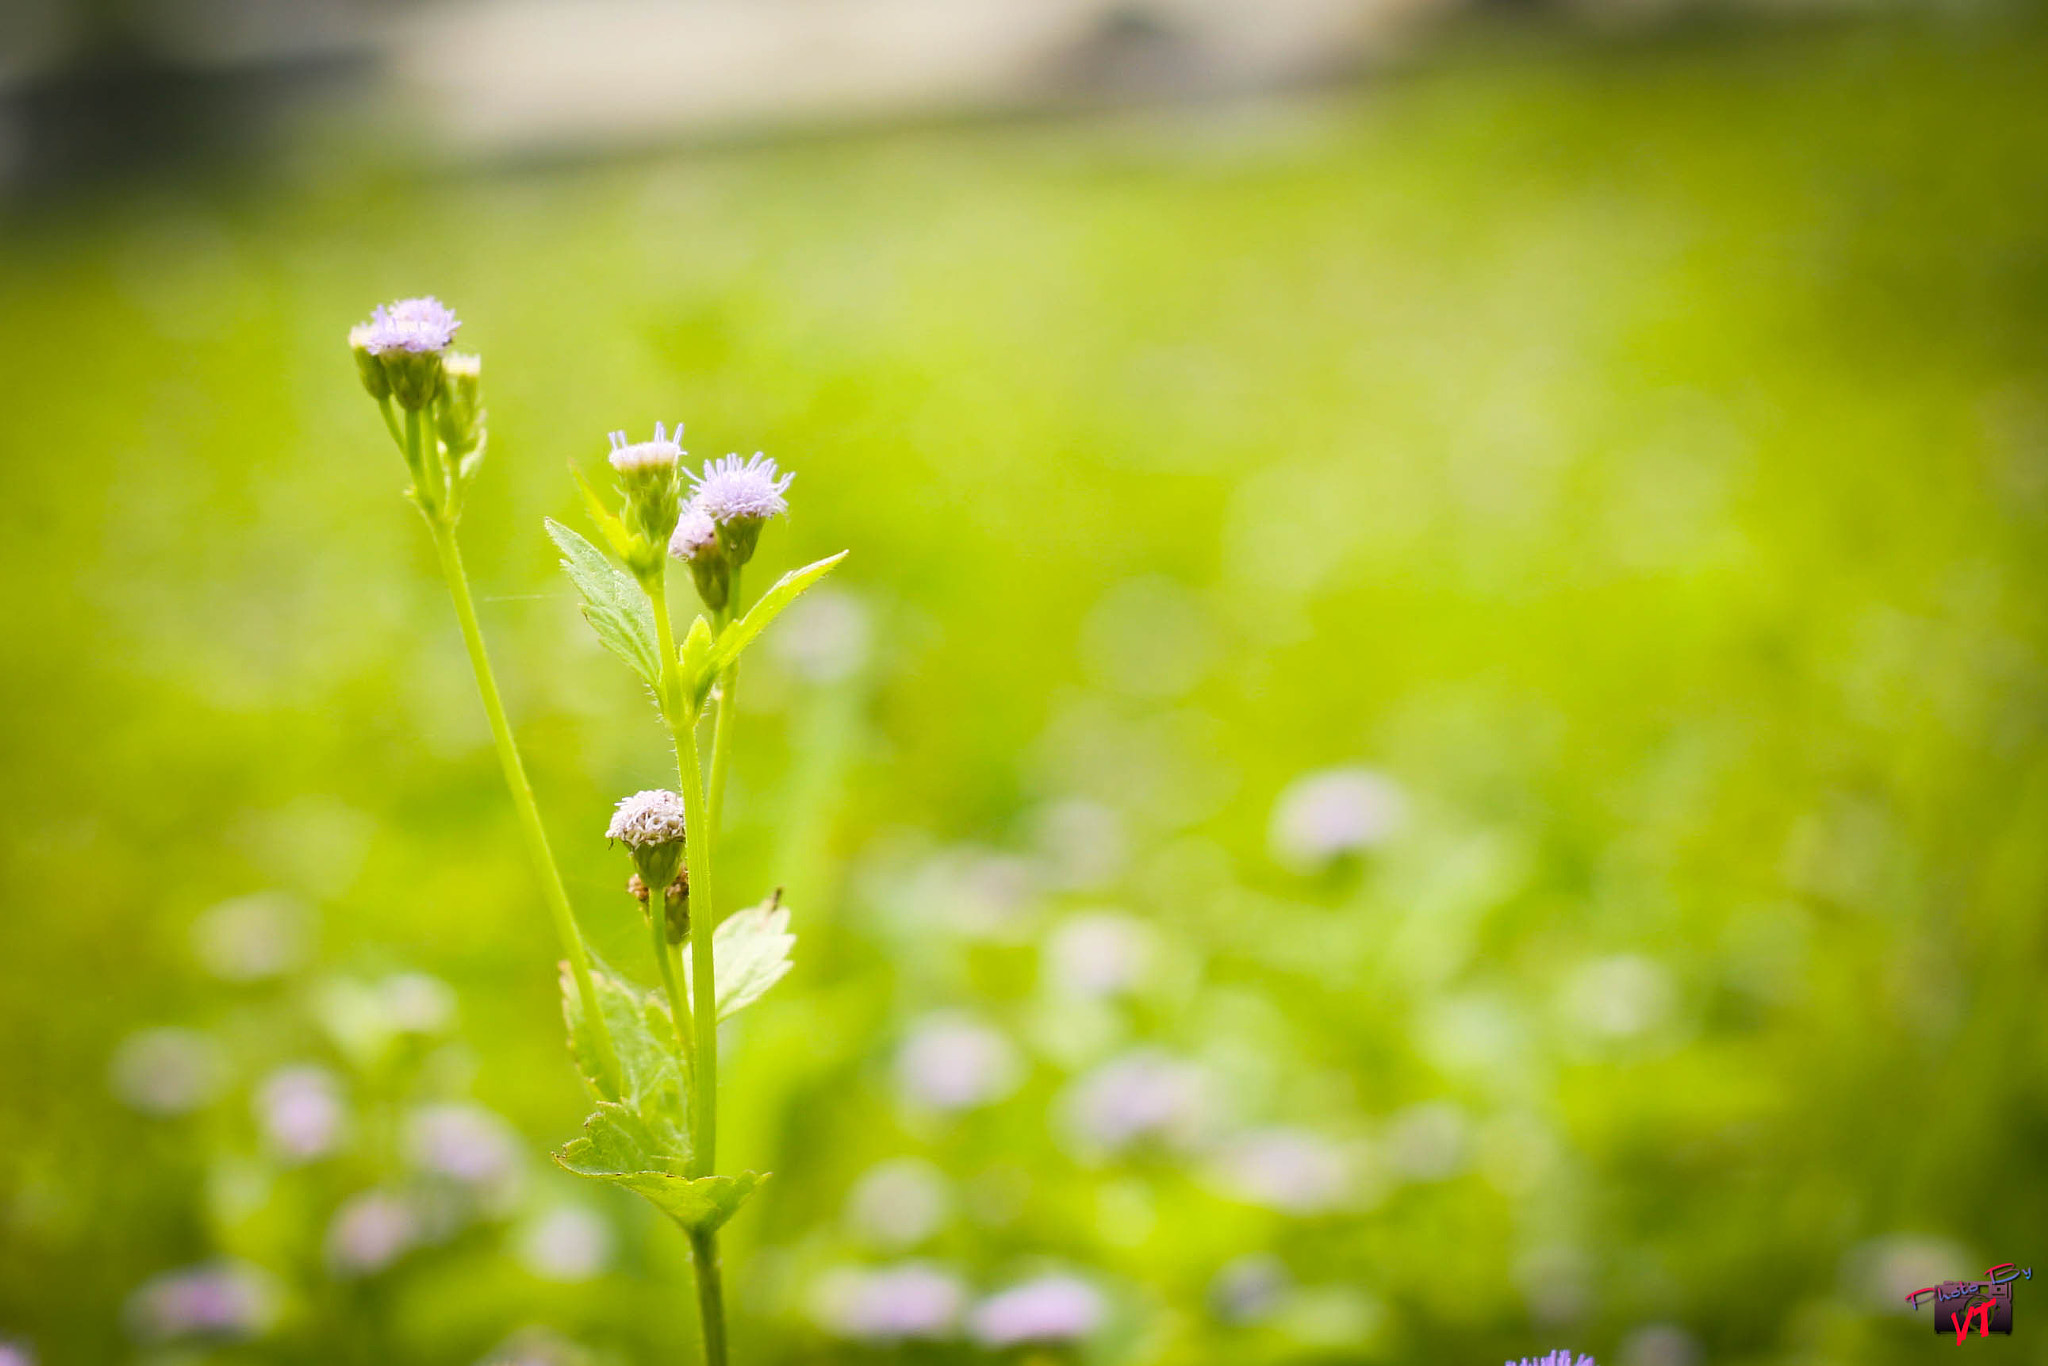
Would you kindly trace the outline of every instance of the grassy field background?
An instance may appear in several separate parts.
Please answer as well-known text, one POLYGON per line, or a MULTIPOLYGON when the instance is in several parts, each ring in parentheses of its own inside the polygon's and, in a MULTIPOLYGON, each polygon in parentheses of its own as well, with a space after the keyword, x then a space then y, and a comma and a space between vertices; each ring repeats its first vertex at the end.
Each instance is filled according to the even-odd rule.
MULTIPOLYGON (((982 1360, 964 1341, 883 1350, 836 1341, 816 1305, 832 1269, 925 1257, 985 1292, 1049 1265, 1091 1277, 1112 1310, 1082 1355, 1097 1362, 1489 1362, 1570 1343, 1611 1365, 1915 1362, 1934 1341, 1891 1292, 2048 1253, 2048 1093, 2039 991, 2048 872, 2048 111, 2040 24, 1982 16, 1594 43, 1480 29, 1404 76, 1299 100, 906 130, 580 166, 424 175, 291 162, 256 177, 148 181, 13 213, 0 248, 7 594, 0 744, 0 1324, 48 1361, 472 1362, 530 1323, 619 1363, 687 1359, 694 1339, 682 1242, 626 1196, 584 1188, 545 1162, 584 1113, 561 1047, 547 933, 429 547, 342 340, 375 301, 432 290, 484 356, 492 455, 463 527, 487 627, 556 847, 598 952, 646 980, 624 858, 601 839, 610 802, 671 772, 650 707, 580 622, 540 520, 583 523, 564 464, 598 468, 607 430, 683 419, 695 458, 762 449, 799 473, 762 574, 851 546, 837 592, 748 676, 730 843, 736 899, 787 886, 799 966, 728 1038, 725 1164, 777 1172, 728 1237, 741 1361, 982 1360), (368 1279, 337 1279, 323 1250, 335 1204, 400 1160, 377 1107, 461 1095, 507 1118, 524 1156, 515 1202, 368 1279), (1207 1138, 1102 1156, 1065 1126, 1077 1077, 1142 1045, 1193 1061, 1213 1085, 1207 1138), (1275 863, 1268 819, 1287 783, 1330 765, 1370 766, 1408 794, 1407 822, 1359 864, 1305 877, 1275 863), (277 1323, 242 1344, 138 1342, 136 1286, 224 1255, 276 1277, 277 1323), (1010 1090, 953 1116, 900 1097, 898 1050, 938 1012, 965 1013, 1011 1041, 1010 1090), (270 1069, 299 1060, 347 1077, 354 1135, 343 1154, 297 1167, 264 1156, 249 1097, 270 1069), (458 1009, 441 1040, 349 1054, 334 985, 406 970, 449 983, 458 1009), (308 952, 281 974, 225 982, 194 946, 213 906, 259 893, 311 926, 308 952), (1344 1194, 1289 1213, 1220 1178, 1245 1134, 1308 1133, 1342 1156, 1344 1194), (1126 991, 1091 996, 1063 977, 1059 927, 1108 907, 1149 949, 1126 991), (197 1099, 152 1116, 120 1098, 138 1030, 200 1030, 197 1099), (563 1202, 598 1218, 612 1254, 585 1279, 539 1276, 522 1240, 563 1202), (847 1211, 861 1175, 902 1157, 942 1212, 898 1237, 847 1211), (1237 1311, 1217 1276, 1279 1261, 1287 1288, 1237 1311)), ((2048 1362, 2034 1288, 2021 1282, 2018 1334, 1968 1350, 2048 1362)))

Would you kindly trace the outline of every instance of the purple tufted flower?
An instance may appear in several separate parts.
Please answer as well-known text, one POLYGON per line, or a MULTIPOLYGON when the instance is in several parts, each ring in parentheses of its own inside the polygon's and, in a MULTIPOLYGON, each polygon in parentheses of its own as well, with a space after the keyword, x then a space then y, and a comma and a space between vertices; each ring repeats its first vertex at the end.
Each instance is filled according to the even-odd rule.
POLYGON ((351 330, 350 342, 376 356, 400 350, 417 354, 445 351, 453 342, 454 335, 461 325, 454 313, 432 295, 407 299, 376 307, 369 321, 351 330))
POLYGON ((131 1331, 140 1339, 155 1343, 190 1337, 224 1339, 253 1337, 265 1331, 277 1319, 277 1292, 268 1276, 253 1267, 227 1261, 166 1273, 144 1283, 129 1299, 125 1310, 131 1331))
POLYGON ((1578 1354, 1575 1359, 1572 1352, 1564 1349, 1557 1349, 1539 1358, 1524 1358, 1518 1363, 1506 1363, 1506 1366, 1595 1366, 1594 1358, 1585 1354, 1578 1354))
POLYGON ((258 1119, 271 1146, 287 1160, 303 1163, 329 1154, 338 1143, 345 1113, 338 1082, 328 1069, 312 1065, 297 1065, 278 1069, 264 1081, 255 1100, 258 1119))
POLYGON ((388 1267, 419 1241, 422 1232, 416 1211, 403 1199, 391 1193, 372 1190, 353 1197, 339 1208, 327 1232, 327 1252, 337 1273, 349 1277, 371 1275, 388 1267))
POLYGON ((669 544, 671 556, 691 562, 715 555, 717 548, 717 525, 695 500, 683 508, 669 544))
POLYGON ((694 501, 714 522, 721 525, 738 520, 762 520, 788 512, 784 495, 795 474, 778 474, 776 461, 758 452, 743 463, 735 453, 705 465, 701 475, 692 476, 694 501))
POLYGON ((692 502, 716 524, 719 541, 732 565, 741 566, 751 560, 761 527, 767 519, 787 513, 788 505, 783 495, 795 475, 778 473, 776 462, 757 453, 745 462, 731 454, 715 462, 707 462, 700 475, 693 476, 692 502))
POLYGON ((911 1262, 871 1271, 848 1268, 827 1275, 817 1288, 815 1314, 821 1326, 838 1337, 881 1343, 946 1337, 955 1329, 965 1303, 965 1292, 957 1277, 927 1263, 911 1262))
POLYGON ((998 1349, 1024 1343, 1068 1342, 1086 1338, 1100 1325, 1106 1309, 1100 1292, 1087 1282, 1070 1275, 1050 1275, 1012 1287, 981 1302, 971 1314, 970 1329, 975 1339, 988 1348, 998 1349))

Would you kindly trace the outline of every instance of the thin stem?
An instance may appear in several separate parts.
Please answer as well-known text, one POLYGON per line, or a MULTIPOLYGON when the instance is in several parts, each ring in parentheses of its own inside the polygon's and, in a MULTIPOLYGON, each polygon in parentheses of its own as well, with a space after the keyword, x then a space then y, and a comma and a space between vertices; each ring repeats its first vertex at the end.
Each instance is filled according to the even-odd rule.
MULTIPOLYGON (((723 801, 730 758, 738 665, 736 659, 719 678, 718 699, 714 723, 707 795, 707 818, 710 833, 714 840, 721 826, 723 801)), ((741 570, 736 565, 731 572, 730 595, 718 626, 722 629, 739 615, 741 570)))
POLYGON ((694 1055, 692 1022, 677 981, 667 934, 666 890, 657 893, 651 892, 649 904, 653 931, 653 947, 663 985, 670 1008, 678 1055, 686 1069, 694 1069, 694 1055))
POLYGON ((403 454, 406 450, 406 439, 393 412, 391 399, 388 395, 379 401, 379 408, 388 432, 403 454))
POLYGON ((722 1276, 716 1233, 692 1232, 690 1238, 697 1283, 706 1359, 709 1366, 725 1366, 727 1359, 726 1329, 722 1299, 722 1276))
MULTIPOLYGON (((503 706, 481 633, 453 526, 436 517, 429 519, 442 571, 452 597, 505 780, 514 802, 530 861, 542 880, 544 895, 562 948, 570 964, 584 1016, 599 1047, 603 1089, 615 1097, 619 1094, 621 1073, 616 1051, 594 988, 589 961, 503 706)), ((408 431, 416 429, 416 414, 408 413, 408 431)))

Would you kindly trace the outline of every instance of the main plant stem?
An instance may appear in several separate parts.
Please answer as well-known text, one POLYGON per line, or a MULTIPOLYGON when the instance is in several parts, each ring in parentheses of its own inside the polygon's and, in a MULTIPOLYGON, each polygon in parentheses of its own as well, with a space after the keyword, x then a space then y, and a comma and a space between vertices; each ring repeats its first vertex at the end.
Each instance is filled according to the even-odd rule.
MULTIPOLYGON (((690 895, 691 986, 695 1064, 690 1121, 691 1145, 690 1174, 697 1179, 715 1171, 718 1041, 713 935, 717 920, 712 867, 715 826, 708 816, 693 699, 684 696, 679 673, 680 663, 668 610, 664 577, 657 573, 646 585, 655 618, 661 658, 661 708, 671 732, 685 812, 685 855, 690 895)), ((726 1366, 726 1335, 716 1232, 692 1232, 690 1236, 707 1366, 726 1366)))
POLYGON ((429 512, 428 519, 443 574, 452 597, 505 780, 515 806, 528 856, 541 880, 545 898, 563 951, 568 959, 584 1015, 600 1053, 600 1063, 611 1095, 619 1094, 621 1072, 613 1042, 594 988, 588 954, 585 949, 503 706, 477 618, 453 524, 429 512))

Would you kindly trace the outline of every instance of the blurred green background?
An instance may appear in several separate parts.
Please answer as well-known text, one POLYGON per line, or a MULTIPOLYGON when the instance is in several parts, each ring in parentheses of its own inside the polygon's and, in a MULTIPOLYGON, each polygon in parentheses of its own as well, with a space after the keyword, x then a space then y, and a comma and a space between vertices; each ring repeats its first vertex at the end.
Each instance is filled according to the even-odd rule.
MULTIPOLYGON (((748 675, 728 846, 735 905, 786 886, 798 967, 726 1037, 724 1166, 777 1173, 727 1235, 739 1361, 994 1360, 969 1337, 876 1344, 847 1319, 865 1272, 918 1260, 977 1297, 1053 1268, 1103 1296, 1097 1330, 1046 1357, 1107 1363, 1490 1362, 1569 1344, 1611 1366, 1907 1362, 1947 1349, 1901 1291, 2048 1253, 2048 1089, 2040 1007, 2047 822, 2048 30, 2030 16, 1983 14, 1707 26, 1608 40, 1498 18, 1465 26, 1398 79, 1284 99, 925 126, 584 162, 418 173, 384 162, 136 177, 8 209, 0 265, 8 500, 0 1053, 0 1329, 46 1361, 473 1363, 525 1329, 507 1360, 680 1361, 696 1351, 683 1242, 626 1194, 579 1185, 545 1161, 584 1114, 561 1040, 548 935, 429 546, 342 337, 379 300, 436 292, 484 361, 492 453, 462 530, 500 674, 571 890, 598 952, 647 981, 625 859, 600 838, 613 800, 673 777, 650 706, 582 624, 540 520, 588 529, 564 465, 599 469, 607 431, 683 419, 694 458, 762 449, 799 473, 763 571, 852 547, 832 591, 793 616, 748 675), (505 1185, 346 1275, 336 1209, 422 1157, 399 1117, 423 1101, 481 1105, 517 1130, 505 1185), (1293 782, 1331 767, 1369 769, 1400 811, 1365 849, 1319 865, 1276 805, 1293 782), (225 1263, 269 1277, 247 1340, 177 1333, 160 1276, 225 1263), (264 1131, 264 1088, 292 1064, 338 1088, 343 1137, 296 1162, 264 1131), (1098 1111, 1162 1074, 1166 1101, 1106 1135, 1098 1111)), ((2042 1291, 2020 1282, 2016 1333, 1967 1352, 2048 1362, 2042 1291)))

